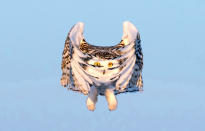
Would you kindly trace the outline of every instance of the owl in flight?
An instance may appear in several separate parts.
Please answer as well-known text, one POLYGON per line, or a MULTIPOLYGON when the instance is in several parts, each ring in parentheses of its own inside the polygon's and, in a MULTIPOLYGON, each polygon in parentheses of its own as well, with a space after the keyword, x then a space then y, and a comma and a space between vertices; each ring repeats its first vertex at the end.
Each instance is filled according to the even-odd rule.
POLYGON ((105 96, 108 103, 109 110, 115 110, 117 107, 117 102, 116 95, 121 93, 142 91, 143 85, 142 74, 143 60, 143 56, 141 46, 140 34, 133 24, 127 21, 123 23, 123 35, 121 40, 118 45, 112 46, 95 46, 87 43, 83 36, 84 24, 80 22, 73 26, 67 36, 62 56, 62 61, 61 68, 62 70, 61 85, 71 90, 76 91, 88 96, 86 102, 88 110, 94 111, 97 100, 97 96, 100 95, 105 96))

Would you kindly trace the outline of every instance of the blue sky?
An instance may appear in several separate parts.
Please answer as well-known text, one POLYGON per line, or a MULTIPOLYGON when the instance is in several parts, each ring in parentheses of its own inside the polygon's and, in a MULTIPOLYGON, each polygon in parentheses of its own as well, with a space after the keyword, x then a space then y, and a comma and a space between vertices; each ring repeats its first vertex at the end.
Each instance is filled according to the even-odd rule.
POLYGON ((195 130, 200 131, 204 131, 205 111, 204 81, 205 77, 205 44, 204 46, 205 22, 205 1, 201 0, 174 0, 170 1, 158 0, 141 1, 135 0, 119 1, 115 0, 111 1, 106 0, 100 1, 75 1, 65 0, 61 1, 47 0, 42 1, 38 0, 34 0, 26 1, 22 0, 16 1, 9 0, 0 2, 0 46, 0 112, 0 130, 5 131, 27 131, 46 130, 55 131, 74 130, 78 131, 87 130, 93 131, 116 130, 120 131, 129 130, 135 130, 148 131, 152 130, 165 131, 179 131, 183 130, 190 131, 195 130), (102 46, 117 44, 121 40, 122 34, 122 23, 126 20, 131 21, 140 31, 144 56, 144 67, 143 71, 144 87, 144 93, 134 93, 119 95, 117 98, 119 103, 117 111, 112 112, 108 111, 106 102, 104 97, 99 97, 96 112, 91 112, 87 111, 85 103, 86 97, 80 94, 71 92, 61 87, 59 82, 61 75, 60 65, 64 42, 68 32, 73 25, 79 21, 85 22, 85 29, 84 36, 89 43, 102 46))

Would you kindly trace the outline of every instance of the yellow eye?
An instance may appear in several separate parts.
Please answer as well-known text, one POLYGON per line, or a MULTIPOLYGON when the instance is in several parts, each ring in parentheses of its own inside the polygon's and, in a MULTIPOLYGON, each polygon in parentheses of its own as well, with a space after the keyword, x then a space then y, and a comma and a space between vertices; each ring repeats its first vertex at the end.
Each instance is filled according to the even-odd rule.
POLYGON ((94 65, 99 67, 100 65, 100 63, 99 62, 95 62, 94 65))
POLYGON ((108 64, 108 67, 112 67, 113 65, 112 61, 111 63, 110 61, 108 64))
POLYGON ((129 43, 130 42, 126 39, 123 40, 125 41, 123 41, 125 45, 128 45, 129 43))

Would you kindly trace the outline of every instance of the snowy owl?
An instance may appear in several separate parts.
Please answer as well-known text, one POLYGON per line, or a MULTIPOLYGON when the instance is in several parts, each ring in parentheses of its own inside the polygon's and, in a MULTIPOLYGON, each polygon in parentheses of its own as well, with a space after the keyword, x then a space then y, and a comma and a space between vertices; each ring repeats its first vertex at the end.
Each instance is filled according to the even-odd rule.
POLYGON ((133 24, 128 21, 123 23, 123 35, 121 40, 118 45, 112 46, 95 46, 87 43, 83 35, 84 25, 81 21, 72 27, 65 41, 65 44, 62 56, 62 62, 61 66, 62 72, 61 85, 71 90, 76 91, 88 96, 86 102, 88 110, 93 111, 95 110, 95 105, 97 101, 97 96, 100 95, 105 96, 108 103, 109 110, 115 110, 117 107, 117 102, 116 95, 121 93, 130 92, 142 91, 143 89, 142 71, 143 63, 143 56, 141 46, 140 34, 133 24))

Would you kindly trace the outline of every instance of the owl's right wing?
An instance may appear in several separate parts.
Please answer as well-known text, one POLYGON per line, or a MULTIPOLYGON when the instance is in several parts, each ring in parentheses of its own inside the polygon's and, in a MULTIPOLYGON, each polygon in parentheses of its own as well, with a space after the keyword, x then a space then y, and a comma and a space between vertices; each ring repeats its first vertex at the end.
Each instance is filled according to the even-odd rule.
POLYGON ((83 32, 84 28, 84 24, 81 22, 80 22, 75 25, 72 28, 68 34, 65 44, 62 61, 62 68, 63 74, 61 80, 61 85, 65 87, 69 86, 68 89, 72 89, 71 90, 80 92, 84 94, 88 94, 90 90, 91 87, 89 86, 93 85, 93 83, 89 76, 86 73, 83 68, 83 64, 85 64, 86 63, 82 60, 88 58, 88 55, 81 50, 80 48, 84 48, 81 46, 87 44, 88 43, 83 44, 84 40, 83 32))

